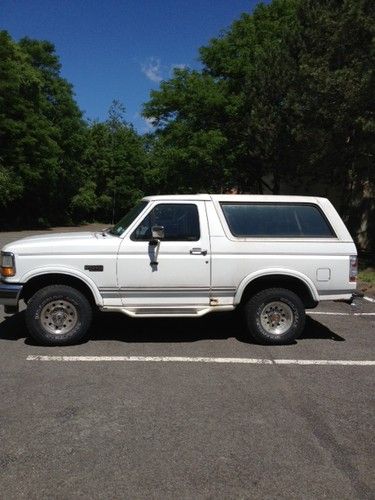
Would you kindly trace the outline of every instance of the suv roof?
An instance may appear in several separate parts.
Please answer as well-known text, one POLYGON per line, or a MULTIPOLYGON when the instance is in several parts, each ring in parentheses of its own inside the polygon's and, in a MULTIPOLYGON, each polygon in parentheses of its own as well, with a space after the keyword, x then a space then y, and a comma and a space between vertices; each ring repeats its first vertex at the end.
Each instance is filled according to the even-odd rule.
POLYGON ((164 195, 148 196, 142 199, 149 201, 166 200, 176 201, 180 200, 181 201, 195 200, 208 201, 212 200, 219 201, 226 201, 270 202, 278 201, 281 202, 296 202, 315 203, 321 200, 325 200, 325 198, 309 196, 281 195, 265 195, 231 194, 183 194, 179 195, 164 195))

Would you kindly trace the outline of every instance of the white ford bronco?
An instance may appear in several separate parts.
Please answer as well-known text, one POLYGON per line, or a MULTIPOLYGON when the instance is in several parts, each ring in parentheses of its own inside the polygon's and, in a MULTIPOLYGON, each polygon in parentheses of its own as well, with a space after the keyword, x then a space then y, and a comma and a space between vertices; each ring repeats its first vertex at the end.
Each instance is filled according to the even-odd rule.
POLYGON ((154 196, 144 198, 112 228, 97 232, 67 233, 28 237, 6 245, 1 254, 0 302, 8 313, 17 312, 20 299, 26 303, 26 322, 30 335, 41 344, 62 345, 78 342, 88 331, 94 309, 122 312, 133 317, 199 317, 209 312, 229 311, 241 306, 244 311, 249 334, 259 342, 280 344, 289 342, 298 337, 304 329, 306 308, 314 308, 320 301, 335 300, 350 301, 356 288, 357 251, 349 232, 331 203, 323 198, 294 196, 216 195, 194 195, 154 196))

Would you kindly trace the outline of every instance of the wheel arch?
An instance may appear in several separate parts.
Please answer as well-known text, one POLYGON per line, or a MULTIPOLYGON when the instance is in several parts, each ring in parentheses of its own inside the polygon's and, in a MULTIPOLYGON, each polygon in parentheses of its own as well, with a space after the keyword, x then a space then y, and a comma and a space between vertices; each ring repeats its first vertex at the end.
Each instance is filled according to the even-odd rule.
POLYGON ((237 289, 234 299, 234 304, 237 305, 246 300, 252 295, 266 288, 278 287, 286 288, 298 294, 302 300, 306 308, 315 308, 319 301, 319 297, 314 283, 305 275, 296 271, 285 269, 269 269, 250 274, 243 279, 237 289))
POLYGON ((62 269, 56 269, 49 271, 45 269, 39 269, 25 276, 22 281, 23 287, 20 298, 24 299, 27 301, 36 291, 45 286, 61 284, 73 287, 82 292, 89 300, 91 304, 100 306, 103 305, 103 300, 95 283, 84 274, 70 270, 62 269))

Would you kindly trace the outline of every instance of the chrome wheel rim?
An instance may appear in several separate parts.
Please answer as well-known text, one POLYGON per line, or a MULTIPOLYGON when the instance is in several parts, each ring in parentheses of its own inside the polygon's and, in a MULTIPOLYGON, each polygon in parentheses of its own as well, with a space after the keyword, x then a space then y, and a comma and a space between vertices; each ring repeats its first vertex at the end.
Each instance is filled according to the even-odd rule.
POLYGON ((51 301, 44 306, 41 312, 40 320, 44 329, 50 333, 60 335, 67 334, 76 326, 78 319, 78 313, 76 308, 70 301, 60 299, 51 301))
POLYGON ((269 303, 265 305, 261 312, 260 317, 260 321, 263 328, 269 333, 277 335, 280 335, 288 331, 293 324, 294 320, 294 315, 292 310, 290 306, 283 302, 279 301, 275 301, 269 303))

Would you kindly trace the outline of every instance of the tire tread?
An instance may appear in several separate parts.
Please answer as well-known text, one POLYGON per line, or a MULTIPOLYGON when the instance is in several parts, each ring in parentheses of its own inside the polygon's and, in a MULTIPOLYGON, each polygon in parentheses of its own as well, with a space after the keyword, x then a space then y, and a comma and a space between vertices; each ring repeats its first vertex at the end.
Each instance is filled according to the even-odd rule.
POLYGON ((92 317, 92 308, 87 298, 78 290, 73 287, 66 285, 57 284, 44 287, 37 291, 28 301, 25 318, 27 327, 31 337, 40 344, 53 346, 74 344, 80 341, 85 335, 91 323, 92 317), (80 317, 78 327, 74 329, 66 335, 54 335, 44 330, 36 316, 43 306, 46 300, 54 296, 58 296, 70 299, 75 301, 75 305, 78 306, 80 317))
POLYGON ((264 289, 252 296, 250 298, 245 305, 245 314, 247 326, 250 334, 257 342, 265 344, 277 344, 279 345, 289 343, 299 337, 303 330, 305 325, 305 308, 302 301, 293 291, 283 288, 274 287, 272 288, 264 289), (294 313, 298 319, 297 324, 292 326, 285 334, 278 335, 274 335, 260 329, 256 321, 257 311, 265 301, 279 300, 282 298, 286 299, 289 306, 293 303, 294 313))

